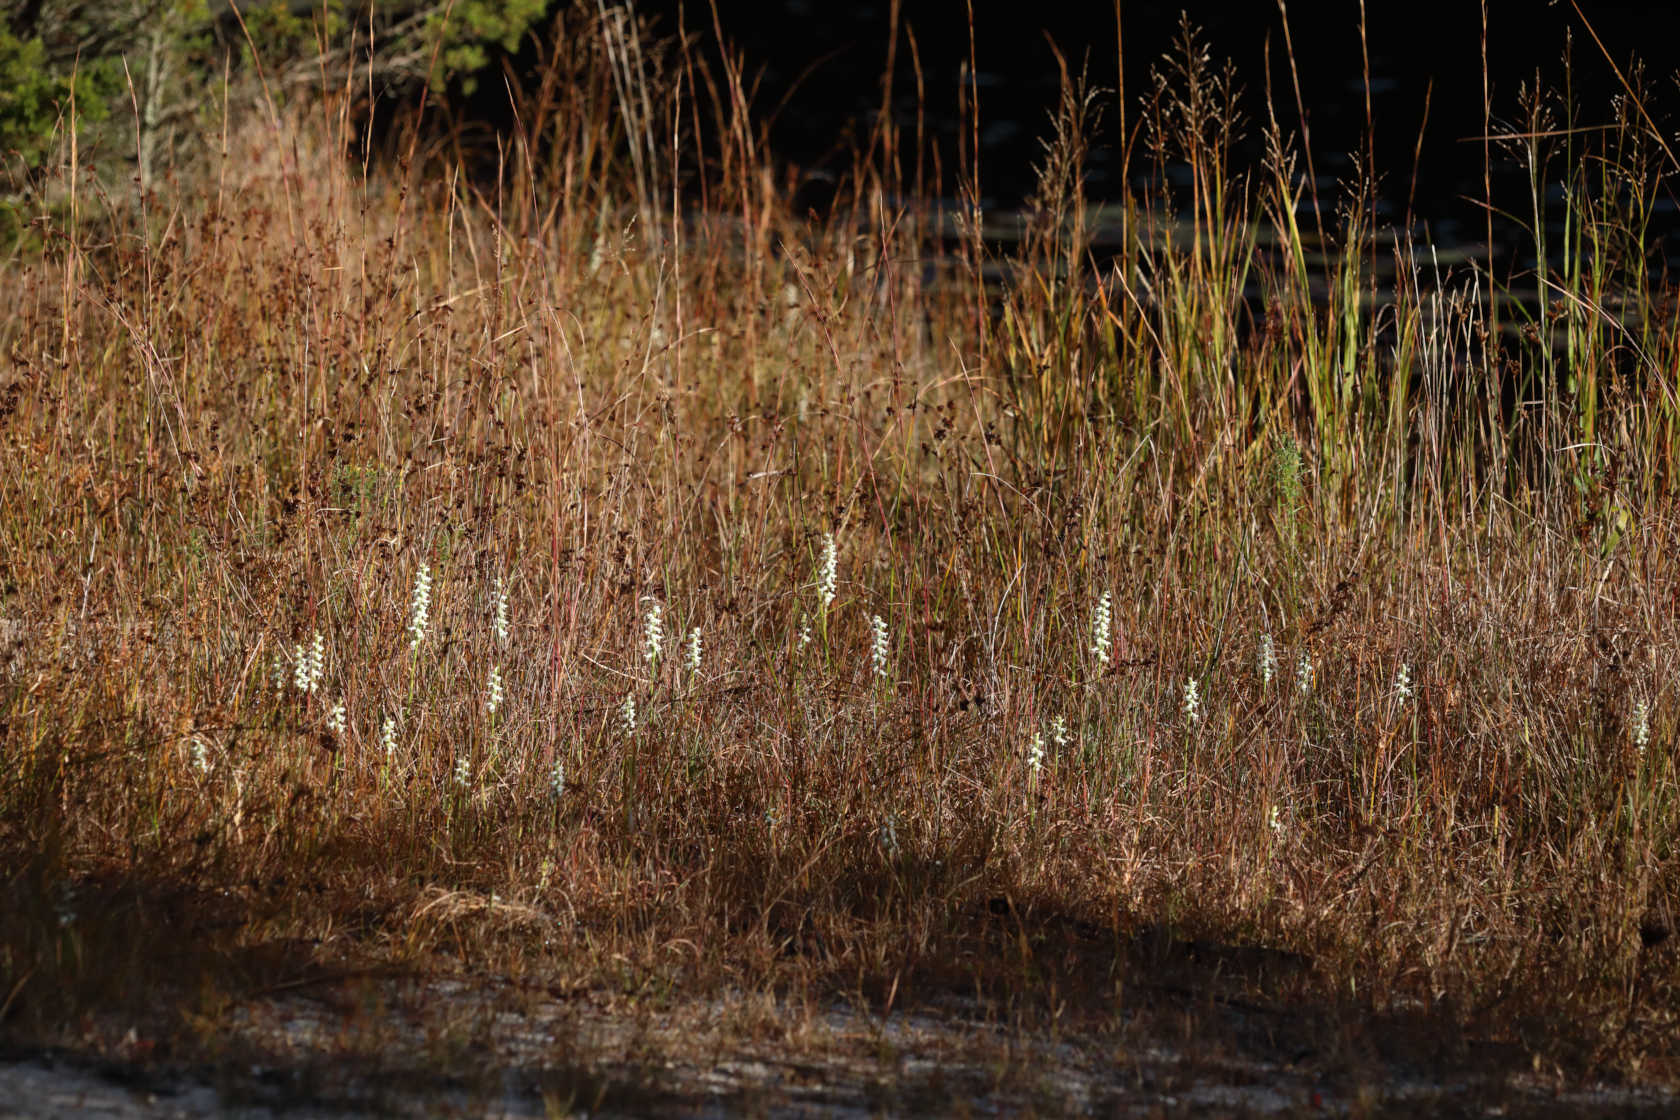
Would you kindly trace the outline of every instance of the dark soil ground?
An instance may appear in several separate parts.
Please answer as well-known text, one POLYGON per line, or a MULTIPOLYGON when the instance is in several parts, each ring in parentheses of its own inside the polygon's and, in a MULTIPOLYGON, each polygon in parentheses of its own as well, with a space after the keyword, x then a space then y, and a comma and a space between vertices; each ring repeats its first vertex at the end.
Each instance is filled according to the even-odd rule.
POLYGON ((1423 1008, 1343 1012, 1288 995, 1289 975, 1305 965, 1282 954, 1160 938, 1148 951, 1154 963, 1107 1014, 1053 1007, 1025 1018, 959 994, 898 1007, 729 993, 707 999, 548 989, 492 978, 322 974, 222 1007, 195 1040, 155 1043, 146 1024, 89 1016, 77 1044, 0 1051, 0 1115, 11 1116, 718 1116, 1035 1115, 1668 1116, 1680 1107, 1672 1092, 1547 1071, 1518 1042, 1484 1042, 1444 1026, 1449 1017, 1423 1008))

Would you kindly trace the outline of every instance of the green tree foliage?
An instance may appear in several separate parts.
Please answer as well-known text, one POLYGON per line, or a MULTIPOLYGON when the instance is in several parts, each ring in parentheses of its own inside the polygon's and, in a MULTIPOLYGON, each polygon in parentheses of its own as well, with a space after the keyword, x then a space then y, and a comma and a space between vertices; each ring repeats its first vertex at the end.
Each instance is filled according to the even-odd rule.
POLYGON ((425 39, 443 41, 441 68, 434 81, 444 81, 458 75, 464 92, 471 93, 476 84, 476 75, 490 63, 489 46, 494 45, 506 52, 513 52, 527 29, 543 16, 547 5, 546 0, 465 0, 447 14, 441 6, 433 5, 427 19, 425 39))
POLYGON ((108 118, 110 101, 121 85, 111 60, 95 61, 67 71, 49 64, 45 45, 40 37, 21 38, 8 26, 0 24, 0 154, 24 167, 35 167, 46 157, 62 114, 74 100, 79 118, 92 124, 108 118))
POLYGON ((429 80, 437 91, 451 87, 468 93, 497 50, 511 52, 545 13, 547 0, 38 0, 0 0, 0 205, 16 205, 38 187, 42 170, 55 163, 65 127, 73 120, 88 149, 137 162, 140 185, 148 188, 167 161, 175 161, 224 107, 262 97, 282 102, 309 90, 348 88, 382 97, 402 94, 429 80))

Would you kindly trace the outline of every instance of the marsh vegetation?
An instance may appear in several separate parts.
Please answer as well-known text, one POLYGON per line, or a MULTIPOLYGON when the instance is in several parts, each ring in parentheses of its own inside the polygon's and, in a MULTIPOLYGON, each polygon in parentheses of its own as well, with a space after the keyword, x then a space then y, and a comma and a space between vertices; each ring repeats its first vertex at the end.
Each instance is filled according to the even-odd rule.
POLYGON ((0 363, 0 1016, 11 1039, 207 1060, 260 1045, 239 1026, 249 1000, 295 986, 397 976, 489 977, 657 1008, 744 994, 887 1009, 960 997, 995 1019, 1108 1031, 1142 1003, 1241 999, 1341 1023, 1367 1021, 1548 1075, 1673 1082, 1680 872, 1674 732, 1680 542, 1672 472, 1680 437, 1674 283, 1653 260, 1654 232, 1680 163, 1632 82, 1613 106, 1538 94, 1493 153, 1533 167, 1533 214, 1501 215, 1540 243, 1520 275, 1442 261, 1406 231, 1376 224, 1369 181, 1332 200, 1305 196, 1301 149, 1186 36, 1149 98, 1120 116, 1071 69, 1021 235, 1000 268, 964 168, 953 215, 912 196, 908 138, 886 120, 822 222, 788 211, 756 139, 746 78, 586 5, 572 8, 493 170, 454 164, 451 146, 396 142, 388 160, 359 149, 350 91, 258 104, 214 140, 205 173, 132 198, 79 174, 74 147, 7 265, 0 363), (1120 128, 1135 162, 1186 169, 1187 191, 1109 199, 1120 239, 1096 262, 1080 158, 1094 128, 1120 128), (1230 164, 1237 129, 1268 137, 1263 167, 1230 164))

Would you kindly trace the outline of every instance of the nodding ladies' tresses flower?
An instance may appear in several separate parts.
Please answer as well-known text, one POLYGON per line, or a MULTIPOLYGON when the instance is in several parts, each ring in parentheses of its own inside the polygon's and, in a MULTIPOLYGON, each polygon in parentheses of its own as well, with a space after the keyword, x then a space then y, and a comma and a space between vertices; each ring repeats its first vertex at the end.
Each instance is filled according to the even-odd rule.
POLYGON ((1296 674, 1296 682, 1298 691, 1304 696, 1310 692, 1313 684, 1314 666, 1310 657, 1303 653, 1298 662, 1296 674))
POLYGON ((312 693, 318 690, 324 676, 325 664, 325 651, 324 638, 320 632, 316 631, 313 635, 313 639, 308 658, 308 686, 306 690, 312 693))
POLYGON ((871 625, 872 632, 871 647, 871 654, 874 672, 878 676, 884 678, 888 676, 889 639, 887 623, 879 614, 872 616, 871 625))
POLYGON ((879 831, 879 837, 882 850, 889 858, 896 857, 899 852, 899 844, 896 827, 896 815, 889 813, 882 821, 879 831))
POLYGON ((298 690, 307 693, 310 688, 310 673, 309 652, 301 642, 294 645, 293 670, 293 683, 298 690))
POLYGON ((796 649, 802 651, 809 645, 812 639, 812 630, 811 619, 802 614, 797 638, 796 649))
POLYGON ((510 631, 508 597, 502 577, 498 576, 495 581, 494 598, 493 628, 497 642, 504 647, 508 644, 510 631))
POLYGON ((336 736, 344 737, 347 727, 347 707, 344 700, 340 699, 334 705, 328 717, 328 727, 336 736))
POLYGON ((1411 677, 1409 665, 1403 662, 1397 671, 1393 691, 1396 698, 1402 704, 1410 700, 1414 693, 1413 683, 1411 677))
POLYGON ((432 584, 432 577, 428 563, 422 563, 418 570, 412 595, 409 628, 412 636, 411 648, 416 649, 424 640, 428 626, 432 584))
POLYGON ((381 748, 388 759, 393 758, 397 751, 398 722, 394 716, 386 715, 382 722, 380 740, 381 748))
POLYGON ((688 635, 686 661, 688 670, 692 673, 698 673, 702 663, 702 637, 700 627, 694 627, 688 635))
POLYGON ((650 600, 644 623, 644 657, 650 667, 655 667, 662 652, 664 637, 662 607, 658 600, 650 600))
POLYGON ((487 686, 486 709, 488 715, 494 715, 502 705, 504 698, 503 682, 501 670, 499 665, 492 665, 489 671, 487 686))
POLYGON ((1027 754, 1027 765, 1030 773, 1035 779, 1042 769, 1045 756, 1045 746, 1043 737, 1041 733, 1035 732, 1029 743, 1027 754))
POLYGON ((470 787, 472 775, 470 761, 463 756, 458 761, 454 774, 455 781, 458 787, 464 789, 470 787))
POLYGON ((1269 685, 1276 673, 1277 661, 1273 640, 1270 633, 1261 635, 1257 659, 1257 668, 1263 685, 1269 685))
POLYGON ((271 684, 276 694, 284 693, 288 675, 286 658, 283 649, 275 654, 271 669, 271 684))
POLYGON ((1279 807, 1275 804, 1270 806, 1268 817, 1268 827, 1276 834, 1281 834, 1283 830, 1283 824, 1280 817, 1279 807))
POLYGON ((823 539, 823 548, 817 576, 817 594, 820 607, 825 611, 835 599, 837 586, 837 546, 833 532, 826 532, 823 539))
POLYGON ((1648 705, 1642 697, 1636 703, 1633 710, 1632 731, 1632 740, 1637 750, 1643 753, 1649 743, 1650 733, 1648 705))
POLYGON ((1201 713, 1201 707, 1198 683, 1193 677, 1187 679, 1183 689, 1182 712, 1187 723, 1195 723, 1199 720, 1201 713))
POLYGON ((557 800, 563 797, 566 786, 566 778, 564 765, 561 760, 556 759, 552 766, 549 778, 549 787, 552 797, 557 800))
POLYGON ((1105 590, 1101 595, 1093 611, 1091 623, 1092 637, 1090 651, 1097 661, 1100 668, 1106 668, 1110 663, 1111 594, 1105 590))
POLYGON ((619 710, 620 721, 624 734, 629 735, 635 733, 637 722, 637 711, 633 694, 627 693, 619 710))
POLYGON ((1067 747, 1071 741, 1071 735, 1065 718, 1058 714, 1051 722, 1051 740, 1058 747, 1067 747))

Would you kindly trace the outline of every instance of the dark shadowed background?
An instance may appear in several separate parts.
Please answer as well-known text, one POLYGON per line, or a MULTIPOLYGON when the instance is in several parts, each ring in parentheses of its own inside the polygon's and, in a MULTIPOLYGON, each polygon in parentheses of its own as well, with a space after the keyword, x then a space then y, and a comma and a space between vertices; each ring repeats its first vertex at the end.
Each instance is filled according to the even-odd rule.
MULTIPOLYGON (((1122 43, 1127 127, 1135 128, 1152 69, 1174 49, 1182 17, 1197 29, 1213 61, 1235 66, 1249 125, 1240 155, 1258 157, 1268 98, 1285 128, 1299 127, 1290 46, 1321 189, 1351 178, 1367 131, 1367 92, 1381 198, 1398 217, 1415 190, 1415 212, 1447 237, 1482 213, 1460 196, 1481 196, 1484 67, 1483 8, 1476 0, 1367 1, 1352 0, 1295 0, 1287 4, 1288 31, 1276 0, 1158 3, 1128 0, 1110 3, 979 3, 971 9, 980 117, 982 187, 989 203, 1008 206, 1026 196, 1058 90, 1057 50, 1106 90, 1119 87, 1122 43)), ((896 7, 888 2, 834 3, 812 0, 686 2, 646 0, 641 7, 668 27, 684 26, 715 52, 714 21, 759 82, 755 101, 779 159, 802 169, 843 170, 879 112, 896 7)), ((1646 103, 1668 136, 1674 132, 1666 110, 1676 99, 1675 71, 1666 62, 1680 24, 1674 5, 1585 0, 1578 11, 1568 0, 1490 0, 1487 6, 1486 69, 1495 125, 1515 126, 1524 83, 1571 93, 1583 124, 1604 121, 1622 85, 1609 60, 1631 81, 1636 58, 1644 56, 1646 103)), ((938 150, 946 174, 941 193, 953 192, 963 77, 970 52, 970 9, 960 0, 905 0, 898 7, 891 106, 909 144, 920 114, 929 151, 938 150)), ((1115 191, 1121 175, 1120 103, 1112 94, 1104 98, 1103 133, 1089 163, 1088 186, 1097 199, 1115 191)))

